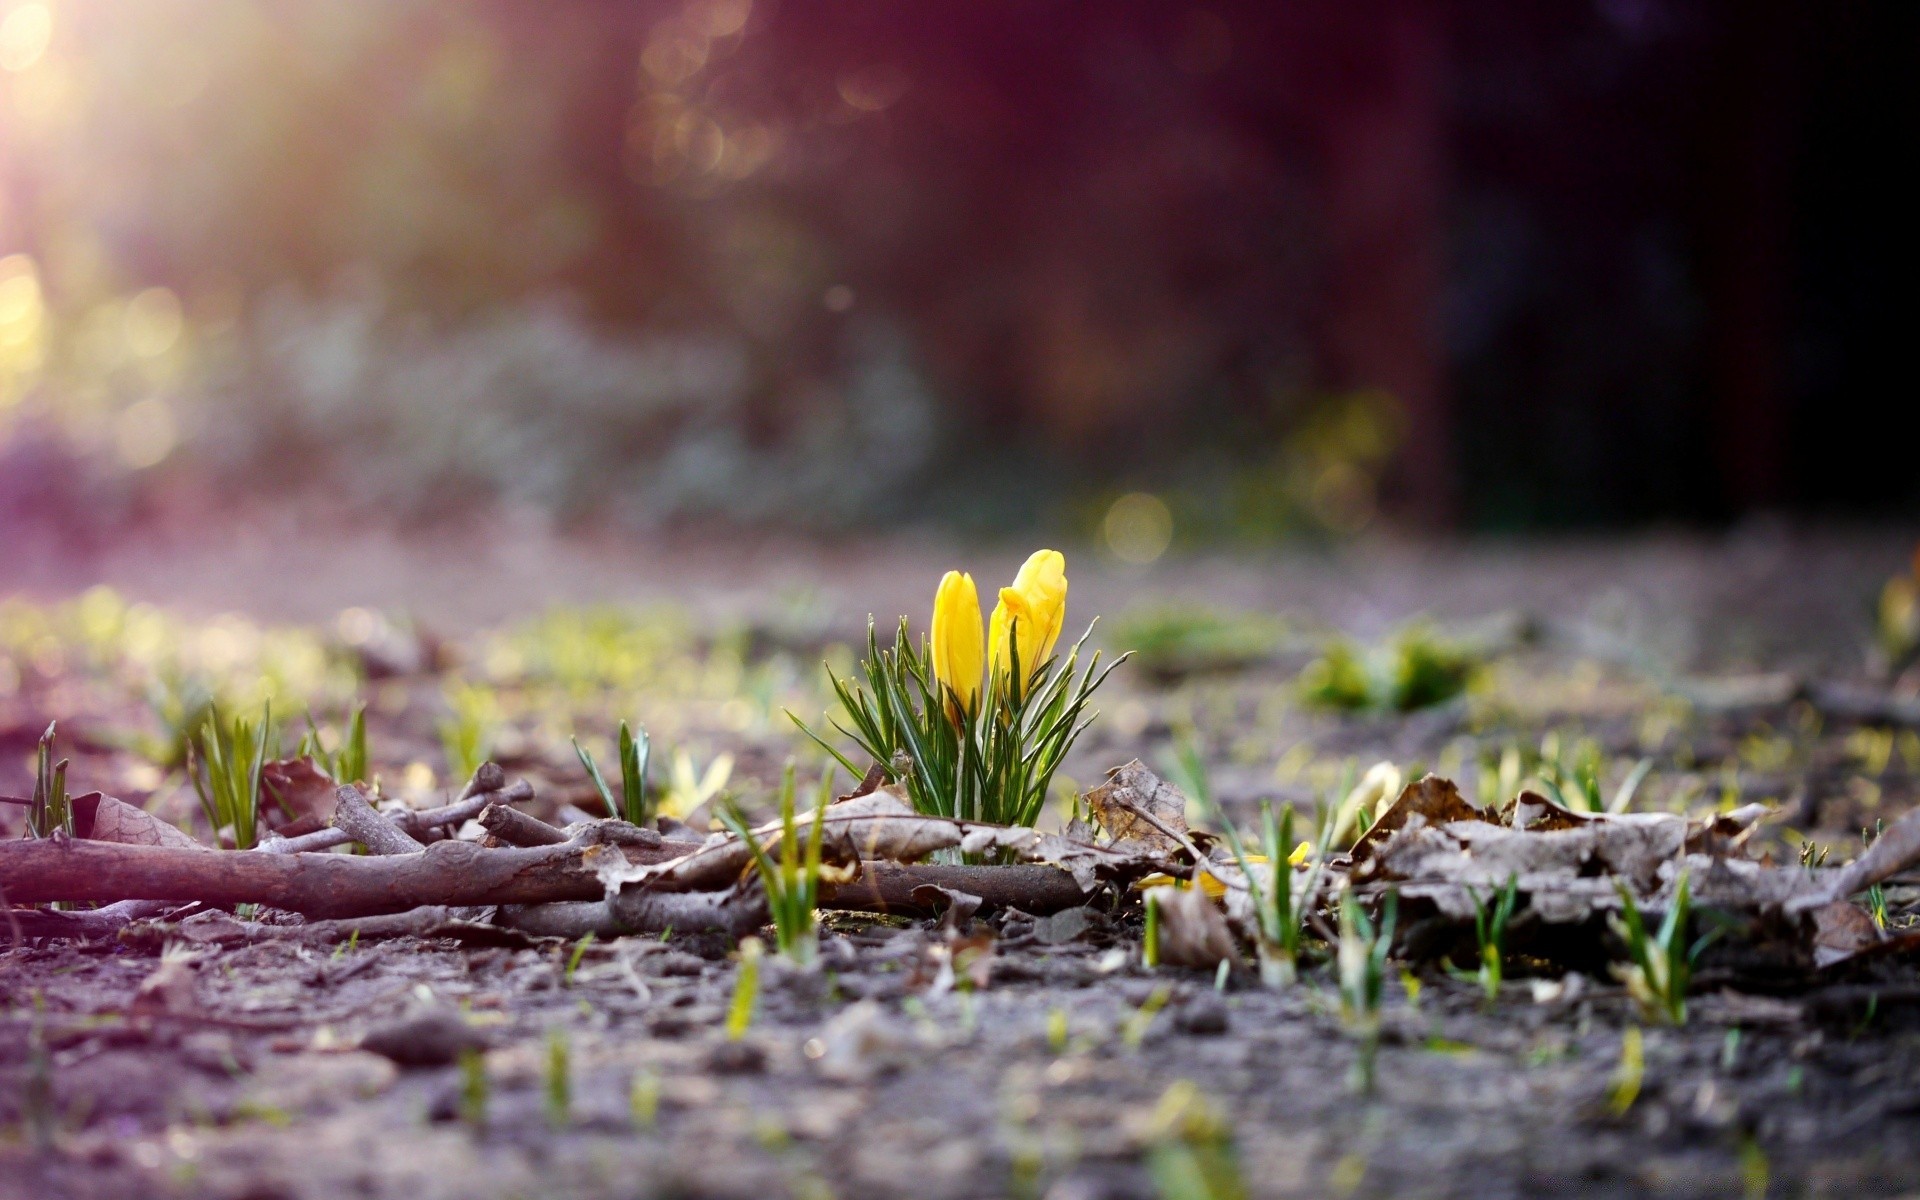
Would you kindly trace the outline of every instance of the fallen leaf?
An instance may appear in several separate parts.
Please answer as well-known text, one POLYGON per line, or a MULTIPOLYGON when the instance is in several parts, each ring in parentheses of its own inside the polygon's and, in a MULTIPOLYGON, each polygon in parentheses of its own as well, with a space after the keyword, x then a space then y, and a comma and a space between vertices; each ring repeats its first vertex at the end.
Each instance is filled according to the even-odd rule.
POLYGON ((98 792, 92 792, 71 798, 76 836, 86 839, 124 844, 192 848, 206 848, 189 834, 139 808, 98 792))
POLYGON ((1199 889, 1176 889, 1171 887, 1154 889, 1147 894, 1158 909, 1158 961, 1164 965, 1214 969, 1223 961, 1239 963, 1239 954, 1223 912, 1199 889))
POLYGON ((1143 848, 1168 853, 1181 851, 1188 829, 1185 815, 1187 798, 1177 787, 1159 778, 1137 759, 1110 770, 1105 781, 1083 795, 1094 819, 1115 844, 1133 843, 1143 848))
POLYGON ((317 767, 310 757, 274 761, 263 764, 261 771, 261 813, 277 831, 302 822, 320 828, 331 822, 335 806, 336 784, 364 781, 334 781, 317 767))

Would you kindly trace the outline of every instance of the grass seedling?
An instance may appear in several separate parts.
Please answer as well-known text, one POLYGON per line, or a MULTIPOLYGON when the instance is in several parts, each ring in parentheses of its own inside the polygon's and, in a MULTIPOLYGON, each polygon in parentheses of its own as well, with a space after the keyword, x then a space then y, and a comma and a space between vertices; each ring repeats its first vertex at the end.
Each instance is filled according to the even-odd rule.
MULTIPOLYGON (((1865 896, 1868 910, 1877 928, 1883 932, 1887 929, 1888 909, 1884 885, 1876 882, 1866 890, 1865 896)), ((1873 843, 1884 831, 1884 820, 1877 820, 1872 831, 1863 828, 1861 834, 1863 849, 1870 848, 1873 843)))
MULTIPOLYGON (((890 782, 903 783, 916 810, 927 814, 1026 827, 1038 820, 1058 765, 1094 716, 1086 708, 1093 693, 1125 655, 1101 671, 1098 651, 1076 677, 1086 634, 1070 648, 1064 660, 1022 665, 1015 647, 1009 672, 995 675, 979 703, 971 708, 948 704, 947 690, 936 678, 931 643, 925 639, 915 648, 903 617, 891 649, 881 647, 875 626, 869 624, 867 657, 860 667, 865 686, 829 674, 829 681, 852 728, 830 722, 887 772, 890 782), (1025 686, 1013 687, 1009 680, 1025 678, 1025 686)), ((858 778, 862 769, 790 712, 796 724, 858 778)))
POLYGON ((758 999, 759 965, 763 952, 763 945, 758 938, 748 937, 739 944, 739 968, 726 1022, 726 1033, 729 1040, 738 1041, 744 1037, 751 1025, 758 999))
POLYGON ((1629 1026, 1622 1035, 1621 1059, 1609 1086, 1607 1100, 1608 1111, 1616 1119, 1625 1115, 1630 1109, 1640 1093, 1644 1075, 1644 1050, 1642 1030, 1637 1026, 1629 1026))
POLYGON ((308 757, 335 782, 342 784, 353 783, 364 784, 370 782, 365 717, 366 705, 362 703, 353 706, 349 713, 346 734, 338 751, 327 751, 321 732, 309 711, 305 716, 307 728, 296 750, 296 755, 308 757))
POLYGON ((1122 1027, 1121 1034, 1123 1045, 1129 1050, 1138 1050, 1156 1018, 1172 998, 1172 987, 1162 984, 1153 991, 1135 1012, 1128 1017, 1122 1027))
POLYGON ((652 1129, 657 1122, 661 1093, 661 1081, 658 1073, 650 1069, 643 1069, 636 1072, 631 1083, 629 1093, 629 1107, 631 1120, 637 1129, 652 1129))
POLYGON ((728 805, 720 816, 730 831, 749 847, 773 917, 779 953, 795 963, 811 963, 817 950, 815 907, 820 877, 824 814, 832 798, 833 774, 831 767, 822 778, 813 816, 803 836, 797 825, 795 769, 790 761, 784 770, 780 794, 781 831, 777 863, 758 839, 737 806, 728 805))
POLYGON ((238 716, 227 722, 222 721, 217 707, 210 707, 195 748, 189 756, 189 772, 214 838, 229 830, 236 849, 252 849, 258 842, 261 771, 267 759, 278 756, 279 742, 269 702, 264 704, 258 725, 238 716))
POLYGON ((1475 926, 1478 949, 1477 977, 1489 1008, 1497 1002, 1503 978, 1507 926, 1512 916, 1517 899, 1517 876, 1510 875, 1506 884, 1494 897, 1491 905, 1485 903, 1473 888, 1467 889, 1475 907, 1475 926))
POLYGON ((1241 1172, 1230 1126, 1192 1082, 1182 1079, 1169 1086, 1158 1102, 1149 1126, 1148 1169, 1161 1200, 1241 1200, 1249 1194, 1241 1172))
POLYGON ((70 838, 74 833, 73 814, 66 786, 67 760, 54 761, 53 757, 56 738, 56 723, 51 721, 37 743, 35 781, 27 819, 29 831, 34 838, 52 837, 56 831, 70 838))
POLYGON ((637 738, 625 720, 619 724, 617 748, 621 772, 621 795, 618 803, 591 754, 574 737, 573 746, 610 815, 637 826, 649 824, 654 816, 647 792, 646 777, 651 751, 650 738, 643 728, 637 738))
POLYGON ((486 1067, 484 1053, 476 1047, 467 1047, 461 1051, 458 1059, 461 1083, 460 1096, 460 1114, 463 1121, 472 1128, 478 1130, 486 1126, 490 1095, 490 1083, 486 1067))
POLYGON ((572 1094, 569 1042, 563 1029, 553 1028, 547 1034, 547 1050, 543 1089, 545 1110, 549 1124, 554 1128, 562 1128, 570 1123, 572 1094))
POLYGON ((667 793, 659 807, 660 812, 684 820, 695 810, 722 794, 732 774, 734 759, 730 753, 718 754, 702 772, 698 769, 694 760, 685 749, 675 749, 667 793))
POLYGON ((1689 945, 1687 939, 1691 914, 1690 889, 1688 875, 1683 871, 1677 881, 1674 898, 1657 932, 1650 934, 1629 888, 1616 879, 1616 886, 1622 901, 1622 916, 1613 920, 1614 931, 1626 943, 1630 958, 1627 964, 1614 964, 1613 971, 1649 1019, 1663 1020, 1674 1025, 1684 1024, 1687 1017, 1686 997, 1693 964, 1715 934, 1711 931, 1689 945))
POLYGON ((1160 916, 1156 893, 1161 889, 1147 890, 1144 896, 1145 913, 1142 946, 1142 964, 1148 969, 1157 969, 1159 965, 1159 942, 1160 916))
POLYGON ((595 933, 591 930, 578 940, 570 955, 564 971, 563 980, 565 986, 571 987, 578 968, 586 952, 595 940, 595 933))
POLYGON ((440 724, 439 731, 450 778, 469 779, 490 753, 493 732, 498 722, 498 702, 492 690, 482 686, 462 683, 449 687, 444 695, 450 712, 440 724))
POLYGON ((1369 1096, 1375 1087, 1375 1065, 1380 1033, 1380 1011, 1387 966, 1397 922, 1397 892, 1389 892, 1377 927, 1349 890, 1342 894, 1337 955, 1342 1015, 1360 1038, 1361 1049, 1354 1076, 1356 1091, 1369 1096))

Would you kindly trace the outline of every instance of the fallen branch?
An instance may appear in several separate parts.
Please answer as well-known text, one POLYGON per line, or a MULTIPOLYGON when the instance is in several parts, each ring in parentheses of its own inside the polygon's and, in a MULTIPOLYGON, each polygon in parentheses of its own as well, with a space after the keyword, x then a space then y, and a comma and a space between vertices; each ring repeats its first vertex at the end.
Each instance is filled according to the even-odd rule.
POLYGON ((380 856, 227 852, 48 839, 0 842, 0 872, 14 904, 71 901, 165 900, 177 903, 199 901, 218 906, 255 903, 316 917, 351 917, 398 912, 426 905, 464 906, 597 899, 605 894, 595 867, 618 858, 628 862, 657 862, 679 857, 684 847, 605 847, 581 841, 537 849, 488 849, 455 840, 437 842, 418 852, 380 856))

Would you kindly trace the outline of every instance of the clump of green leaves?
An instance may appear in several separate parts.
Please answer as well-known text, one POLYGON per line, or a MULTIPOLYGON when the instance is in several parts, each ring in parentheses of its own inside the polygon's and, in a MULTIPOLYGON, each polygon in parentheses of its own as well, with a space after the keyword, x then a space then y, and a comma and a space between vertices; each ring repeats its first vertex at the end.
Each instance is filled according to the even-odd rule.
POLYGON ((307 731, 303 733, 295 755, 308 757, 336 783, 370 783, 365 714, 367 705, 361 703, 353 706, 349 713, 345 735, 338 750, 328 751, 324 738, 310 711, 306 715, 307 731))
POLYGON ((1380 1031, 1380 1010, 1388 962, 1397 923, 1397 892, 1389 891, 1377 926, 1349 891, 1342 893, 1337 957, 1342 1016, 1360 1037, 1361 1051, 1354 1078, 1357 1091, 1371 1095, 1375 1085, 1375 1067, 1380 1031))
POLYGON ((619 724, 617 746, 621 777, 621 791, 618 803, 590 752, 581 745, 577 737, 572 739, 574 748, 610 815, 638 826, 649 824, 654 816, 647 787, 646 776, 651 754, 651 741, 643 727, 637 738, 625 720, 619 724))
POLYGON ((1304 667, 1297 681, 1302 697, 1309 705, 1343 711, 1413 711, 1447 702, 1465 692, 1482 666, 1478 657, 1463 645, 1446 638, 1425 622, 1414 622, 1380 646, 1367 651, 1345 637, 1332 639, 1324 647, 1320 656, 1304 667))
MULTIPOLYGON (((887 773, 889 781, 904 783, 916 810, 933 815, 1026 827, 1037 821, 1058 765, 1095 715, 1086 710, 1092 694, 1126 655, 1101 670, 1098 651, 1075 677, 1087 634, 1073 645, 1063 661, 1050 660, 1031 673, 1026 688, 1015 687, 1008 681, 1028 677, 1029 668, 1013 653, 1009 672, 993 677, 977 711, 950 720, 942 687, 935 677, 929 640, 913 645, 903 617, 892 648, 881 647, 875 627, 869 623, 867 656, 860 668, 865 686, 828 673, 831 685, 853 728, 831 722, 887 773)), ((802 729, 858 778, 863 771, 820 735, 788 713, 802 729)))
POLYGON ((1715 934, 1711 931, 1689 944, 1688 939, 1691 914, 1690 883, 1684 870, 1676 883, 1674 897, 1658 930, 1650 933, 1631 891, 1621 880, 1614 881, 1622 902, 1622 915, 1612 921, 1614 932, 1627 944, 1629 962, 1613 965, 1613 971, 1648 1018, 1681 1026, 1687 1019, 1686 997, 1694 963, 1715 934))
POLYGON ((1517 876, 1510 875, 1506 883, 1494 897, 1491 904, 1484 901, 1476 890, 1468 888, 1475 907, 1475 928, 1478 947, 1478 965, 1476 974, 1488 1006, 1497 1002, 1503 979, 1507 929, 1517 903, 1517 876))
POLYGON ((734 835, 749 847, 773 917, 779 953, 797 963, 811 962, 817 950, 815 911, 821 867, 824 814, 832 798, 833 776, 830 768, 821 780, 813 816, 803 835, 796 820, 796 778, 794 766, 790 761, 784 770, 780 793, 781 833, 775 859, 760 842, 737 806, 727 805, 720 818, 734 835))
POLYGON ((272 721, 271 704, 266 702, 257 723, 238 716, 223 722, 217 707, 211 705, 189 760, 189 771, 206 818, 215 837, 230 830, 236 849, 252 849, 258 842, 261 771, 267 759, 278 756, 279 734, 272 721))
POLYGON ((1248 1194, 1234 1146, 1233 1130, 1193 1082, 1181 1079, 1169 1086, 1158 1101, 1149 1125, 1148 1167, 1159 1195, 1166 1200, 1243 1200, 1248 1194))
POLYGON ((27 818, 30 835, 37 838, 51 837, 57 830, 70 838, 74 834, 73 814, 66 786, 68 760, 53 761, 57 724, 51 721, 37 743, 35 781, 27 818))

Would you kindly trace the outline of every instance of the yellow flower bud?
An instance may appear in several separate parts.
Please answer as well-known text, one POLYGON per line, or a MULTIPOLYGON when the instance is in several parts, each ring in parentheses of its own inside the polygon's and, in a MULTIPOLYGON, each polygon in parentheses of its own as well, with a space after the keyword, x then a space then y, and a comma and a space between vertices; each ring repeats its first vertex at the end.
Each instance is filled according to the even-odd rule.
POLYGON ((1063 627, 1068 586, 1062 553, 1051 550, 1036 551, 1021 568, 1012 586, 1001 590, 991 620, 988 638, 989 672, 998 679, 1010 673, 1015 651, 1023 678, 1014 681, 1009 693, 1016 697, 1024 693, 1035 672, 1051 654, 1063 627))
POLYGON ((934 673, 945 694, 943 698, 950 718, 958 725, 961 718, 960 709, 970 713, 976 706, 981 686, 984 653, 982 616, 975 584, 970 575, 957 571, 948 571, 942 579, 936 593, 931 630, 931 645, 934 673))

